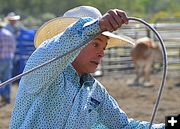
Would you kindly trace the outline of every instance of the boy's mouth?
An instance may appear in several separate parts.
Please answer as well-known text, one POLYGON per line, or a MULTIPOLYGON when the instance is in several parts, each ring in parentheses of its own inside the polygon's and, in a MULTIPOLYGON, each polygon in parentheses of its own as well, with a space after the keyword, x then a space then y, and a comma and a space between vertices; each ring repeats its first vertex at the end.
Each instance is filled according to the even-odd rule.
POLYGON ((98 65, 100 63, 96 61, 89 61, 92 63, 96 65, 98 65))

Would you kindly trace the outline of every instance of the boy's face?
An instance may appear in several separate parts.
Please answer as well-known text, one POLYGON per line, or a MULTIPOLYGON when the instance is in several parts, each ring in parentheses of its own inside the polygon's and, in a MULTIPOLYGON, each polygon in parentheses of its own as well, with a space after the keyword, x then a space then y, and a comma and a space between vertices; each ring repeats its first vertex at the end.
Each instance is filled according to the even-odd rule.
POLYGON ((101 35, 97 37, 91 41, 89 43, 85 48, 83 48, 78 56, 73 62, 72 64, 80 76, 81 75, 85 73, 91 73, 95 72, 96 69, 98 65, 101 61, 101 59, 104 55, 104 51, 106 47, 107 43, 108 37, 104 36, 105 35, 101 35))

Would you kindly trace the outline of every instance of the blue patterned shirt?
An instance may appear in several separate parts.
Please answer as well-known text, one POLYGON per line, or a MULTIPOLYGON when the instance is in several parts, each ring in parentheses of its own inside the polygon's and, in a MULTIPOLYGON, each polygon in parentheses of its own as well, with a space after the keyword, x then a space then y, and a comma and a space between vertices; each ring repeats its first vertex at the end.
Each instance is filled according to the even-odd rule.
MULTIPOLYGON (((91 129, 121 129, 148 129, 149 122, 140 121, 136 121, 132 119, 128 119, 127 115, 120 109, 117 103, 108 93, 101 83, 99 82, 89 74, 86 74, 80 77, 78 75, 76 71, 71 64, 72 62, 77 56, 82 48, 81 48, 55 61, 50 64, 43 67, 23 77, 20 82, 15 104, 11 119, 10 125, 10 129, 91 129)), ((86 43, 99 33, 100 29, 98 20, 93 20, 90 18, 80 18, 77 22, 70 26, 62 33, 46 41, 40 46, 36 50, 30 57, 28 61, 24 71, 26 71, 47 61, 51 59, 69 52, 70 51, 78 46, 86 43)), ((161 128, 163 125, 157 125, 157 127, 161 128)))

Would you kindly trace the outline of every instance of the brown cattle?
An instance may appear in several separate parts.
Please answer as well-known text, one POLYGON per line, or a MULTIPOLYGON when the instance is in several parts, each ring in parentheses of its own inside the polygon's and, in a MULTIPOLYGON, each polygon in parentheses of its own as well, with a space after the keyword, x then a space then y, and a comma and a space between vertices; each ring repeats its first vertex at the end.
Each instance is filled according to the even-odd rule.
POLYGON ((152 67, 152 63, 153 65, 154 61, 161 60, 162 58, 162 54, 161 50, 158 45, 154 45, 156 44, 149 38, 145 37, 146 38, 141 38, 136 41, 136 45, 134 47, 131 52, 131 56, 135 67, 136 73, 136 78, 134 82, 134 83, 139 84, 139 79, 142 77, 144 77, 143 83, 149 82, 150 80, 150 75, 152 67))

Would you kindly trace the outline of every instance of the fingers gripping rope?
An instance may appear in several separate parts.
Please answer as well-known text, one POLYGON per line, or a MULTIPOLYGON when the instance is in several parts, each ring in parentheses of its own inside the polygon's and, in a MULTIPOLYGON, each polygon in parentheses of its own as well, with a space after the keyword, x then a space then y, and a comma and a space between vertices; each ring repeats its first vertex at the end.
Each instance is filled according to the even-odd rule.
MULTIPOLYGON (((156 102, 153 109, 151 116, 151 119, 149 129, 151 129, 152 124, 154 120, 158 107, 160 100, 163 90, 165 83, 167 72, 167 56, 166 51, 163 40, 162 39, 159 33, 152 27, 146 22, 141 19, 133 17, 129 17, 128 20, 138 21, 139 22, 143 24, 150 29, 155 33, 160 42, 161 48, 162 48, 163 60, 164 65, 163 66, 163 72, 161 84, 159 90, 157 97, 156 102)), ((72 52, 78 49, 85 44, 85 43, 82 45, 81 45, 74 49, 70 51, 70 52, 58 57, 52 59, 34 68, 20 74, 0 84, 0 87, 2 87, 19 79, 23 76, 24 76, 44 66, 58 59, 63 57, 72 52)))

